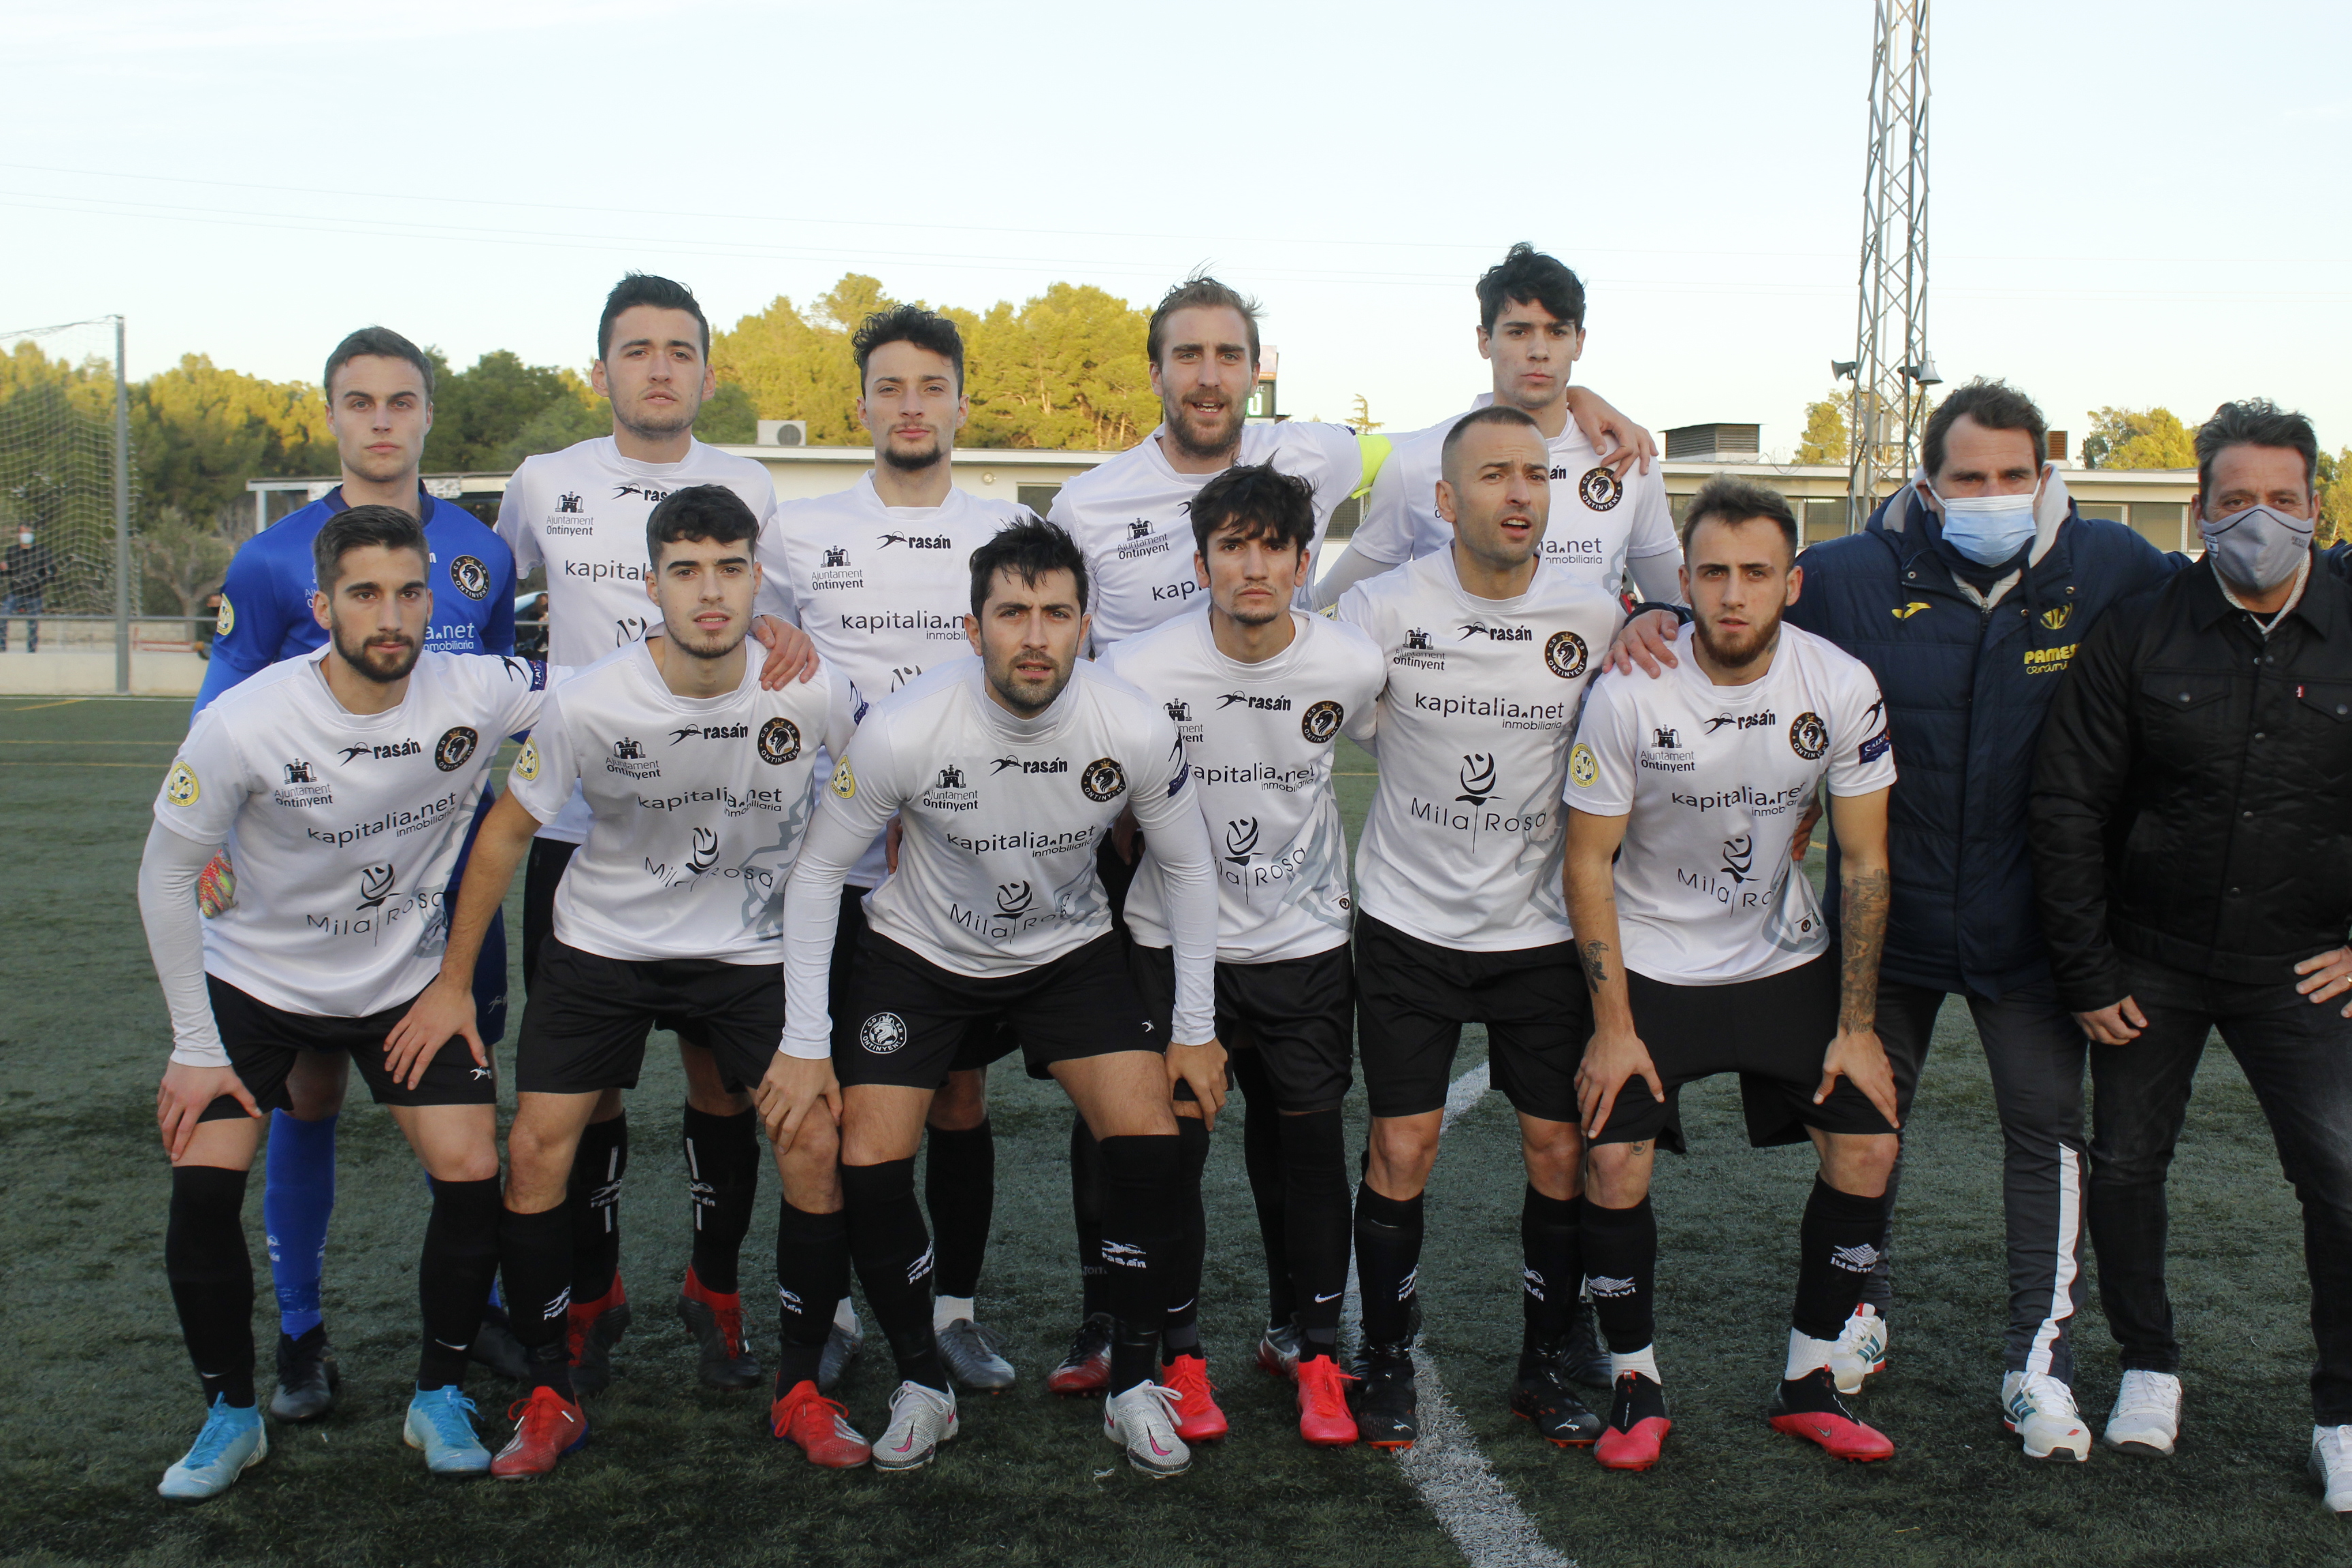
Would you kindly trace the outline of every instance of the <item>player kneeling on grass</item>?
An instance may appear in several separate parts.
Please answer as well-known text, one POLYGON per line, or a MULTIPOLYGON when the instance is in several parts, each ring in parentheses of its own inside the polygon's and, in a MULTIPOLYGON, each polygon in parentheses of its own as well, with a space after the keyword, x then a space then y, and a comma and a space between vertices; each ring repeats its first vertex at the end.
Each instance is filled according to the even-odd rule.
POLYGON ((1225 1065, 1213 1026, 1217 908, 1213 858, 1181 742, 1160 703, 1077 658, 1087 634, 1086 562, 1061 529, 1032 520, 1009 525, 971 553, 970 637, 977 656, 941 663, 872 708, 836 768, 790 883, 787 900, 788 1114, 800 1115, 841 1082, 843 1174, 853 1259, 903 1379, 873 1458, 880 1469, 919 1468, 958 1430, 959 1414, 933 1329, 930 1246, 911 1174, 928 1110, 969 1033, 1011 1025, 1033 1076, 1057 1079, 1100 1144, 1106 1181, 1102 1248, 1115 1316, 1105 1431, 1137 1468, 1158 1477, 1182 1473, 1191 1455, 1174 1429, 1178 1394, 1152 1382, 1183 1184, 1171 1092, 1181 1078, 1213 1123, 1224 1094, 1225 1065), (1173 966, 1173 1026, 1161 1027, 1137 993, 1097 868, 1096 848, 1129 804, 1160 865, 1173 966), (837 1032, 827 1016, 828 984, 844 880, 896 812, 903 827, 897 868, 866 900, 867 923, 837 1032))
MULTIPOLYGON (((511 658, 420 653, 432 607, 425 533, 409 514, 369 504, 337 513, 316 534, 314 613, 331 632, 328 647, 252 677, 209 706, 192 729, 160 793, 138 883, 142 914, 173 1021, 174 1047, 158 1095, 158 1121, 174 1167, 165 1260, 185 1338, 209 1406, 202 1434, 158 1489, 168 1499, 215 1496, 268 1450, 254 1392, 253 1274, 239 1213, 266 1114, 288 1105, 287 1078, 301 1052, 349 1053, 431 1177, 432 1209, 417 1273, 425 1335, 404 1436, 437 1474, 481 1474, 491 1460, 472 1429, 461 1379, 497 1263, 499 1194, 493 1066, 470 1020, 435 1032, 404 1026, 404 1015, 440 966, 447 934, 446 889, 499 737, 534 725, 547 684, 544 666, 511 658), (206 863, 233 849, 241 896, 206 921, 194 893, 206 863)), ((470 949, 457 984, 471 987, 470 949)))
POLYGON ((1695 655, 1660 677, 1608 676, 1594 683, 1569 763, 1568 900, 1596 1019, 1578 1078, 1591 1171, 1582 1222, 1583 1263, 1611 1353, 1615 1396, 1595 1458, 1610 1468, 1648 1468, 1670 1427, 1652 1343, 1657 1231, 1648 1197, 1656 1146, 1683 1147, 1676 1100, 1681 1086, 1724 1071, 1740 1073, 1751 1144, 1813 1142, 1821 1166, 1801 1221, 1800 1270, 1784 1378, 1767 1412, 1771 1425, 1850 1460, 1887 1458, 1893 1445, 1843 1406, 1827 1363, 1877 1255, 1898 1144, 1894 1079, 1874 1027, 1877 974, 1888 900, 1886 803, 1895 773, 1879 691, 1866 667, 1822 639, 1780 623, 1801 586, 1793 516, 1775 493, 1744 481, 1719 478, 1701 489, 1685 513, 1684 585, 1694 613, 1695 655), (1821 906, 1790 851, 1796 826, 1824 778, 1842 859, 1842 955, 1832 955, 1821 906))
MULTIPOLYGON (((408 1024, 428 1035, 470 1024, 473 952, 539 830, 580 788, 591 814, 587 837, 562 877, 517 1047, 518 1111, 509 1136, 510 1173, 499 1242, 514 1335, 524 1350, 533 1387, 491 1472, 505 1480, 541 1476, 585 1439, 565 1331, 574 1258, 567 1193, 577 1145, 603 1092, 635 1087, 649 1031, 659 1018, 691 1027, 737 1089, 774 1078, 783 1026, 780 896, 809 818, 818 749, 845 746, 855 725, 855 693, 832 671, 767 691, 744 647, 761 572, 751 557, 758 519, 730 489, 708 484, 674 491, 647 516, 648 588, 662 630, 576 672, 554 700, 510 773, 509 789, 485 822, 462 886, 442 973, 408 1024)), ((768 1117, 783 1191, 776 1251, 782 1343, 771 1428, 824 1466, 864 1464, 868 1447, 816 1389, 817 1364, 847 1272, 832 1116, 819 1112, 786 1125, 768 1117)))
MULTIPOLYGON (((1237 465, 1210 481, 1191 504, 1197 567, 1210 605, 1117 644, 1100 666, 1162 703, 1188 750, 1203 811, 1221 837, 1216 1026, 1246 1097, 1245 1160, 1264 1239, 1272 1309, 1259 1364, 1296 1382, 1301 1436, 1317 1446, 1344 1446, 1359 1440, 1336 1351, 1352 1228, 1340 1108, 1349 1087, 1355 1010, 1347 846, 1330 770, 1340 732, 1367 740, 1386 670, 1379 649, 1358 629, 1294 607, 1314 541, 1314 489, 1268 465, 1237 465)), ((1178 1433, 1189 1442, 1223 1436, 1227 1423, 1213 1399, 1195 1316, 1206 1239, 1199 1176, 1208 1140, 1198 1137, 1199 1158, 1187 1157, 1183 1243, 1167 1294, 1171 1306, 1162 1383, 1182 1394, 1178 1433)), ((1148 840, 1126 907, 1136 981, 1161 1021, 1172 1007, 1174 963, 1157 849, 1148 840)), ((1179 1103, 1180 1126, 1200 1129, 1199 1106, 1179 1103)))

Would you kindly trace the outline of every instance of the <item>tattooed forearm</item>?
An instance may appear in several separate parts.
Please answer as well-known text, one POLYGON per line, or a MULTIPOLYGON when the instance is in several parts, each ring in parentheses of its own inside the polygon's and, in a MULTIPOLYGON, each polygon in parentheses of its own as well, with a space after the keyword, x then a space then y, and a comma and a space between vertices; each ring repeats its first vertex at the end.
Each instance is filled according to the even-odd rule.
POLYGON ((1840 1028, 1845 1032, 1872 1028, 1874 1025, 1877 980, 1891 895, 1889 873, 1883 868, 1858 872, 1850 868, 1842 877, 1843 971, 1840 1028))
POLYGON ((1596 941, 1581 943, 1578 949, 1589 989, 1596 993, 1602 989, 1608 979, 1606 959, 1609 950, 1607 943, 1596 941))

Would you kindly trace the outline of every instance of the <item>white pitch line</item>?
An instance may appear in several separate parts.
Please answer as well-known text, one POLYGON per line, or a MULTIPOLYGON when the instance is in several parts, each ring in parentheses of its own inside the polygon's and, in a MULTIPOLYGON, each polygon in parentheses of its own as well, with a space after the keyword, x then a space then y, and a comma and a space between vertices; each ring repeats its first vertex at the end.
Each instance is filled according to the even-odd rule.
MULTIPOLYGON (((1474 1568, 1575 1568, 1574 1562, 1551 1548, 1496 1474, 1449 1396, 1434 1362, 1424 1351, 1415 1350, 1415 1363, 1420 1433, 1414 1446, 1399 1453, 1398 1465, 1474 1568)), ((1441 1127, 1444 1131, 1487 1093, 1490 1081, 1489 1067, 1483 1063, 1457 1079, 1449 1089, 1441 1127)), ((1350 1317, 1360 1323, 1360 1296, 1351 1260, 1346 1308, 1350 1317)))

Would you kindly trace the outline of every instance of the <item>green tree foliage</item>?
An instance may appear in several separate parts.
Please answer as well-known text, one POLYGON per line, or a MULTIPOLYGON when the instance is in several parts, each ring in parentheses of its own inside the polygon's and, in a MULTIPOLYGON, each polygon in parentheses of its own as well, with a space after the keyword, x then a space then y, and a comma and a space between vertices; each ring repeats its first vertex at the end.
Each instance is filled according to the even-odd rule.
POLYGON ((2328 545, 2352 537, 2352 447, 2346 447, 2332 455, 2323 450, 2317 454, 2316 485, 2320 516, 2316 533, 2319 543, 2328 545))
POLYGON ((2080 446, 2084 467, 2092 468, 2137 469, 2187 468, 2195 467, 2194 432, 2165 407, 2135 410, 2107 406, 2089 414, 2089 429, 2080 446))
POLYGON ((1852 418, 1852 389, 1839 387, 1824 398, 1807 404, 1805 427, 1796 450, 1795 462, 1803 465, 1843 465, 1849 461, 1852 418))

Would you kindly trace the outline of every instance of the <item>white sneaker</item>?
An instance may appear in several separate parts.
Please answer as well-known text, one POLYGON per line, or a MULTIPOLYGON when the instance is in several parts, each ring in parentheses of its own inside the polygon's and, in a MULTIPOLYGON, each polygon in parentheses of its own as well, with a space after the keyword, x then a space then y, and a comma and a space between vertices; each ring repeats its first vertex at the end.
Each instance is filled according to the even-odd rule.
POLYGON ((2139 1369, 2126 1369, 2103 1436, 2106 1444, 2119 1450, 2167 1458, 2174 1453, 2179 1433, 2182 1397, 2181 1382, 2177 1375, 2139 1369))
POLYGON ((2078 1411, 2068 1385, 2045 1373, 2005 1373, 2001 1392, 2004 1425, 2023 1440, 2023 1454, 2030 1458, 2085 1462, 2090 1456, 2092 1436, 2078 1411))
POLYGON ((1865 1379, 1885 1367, 1889 1336, 1886 1321, 1871 1305, 1859 1305, 1847 1321, 1827 1363, 1840 1394, 1859 1394, 1865 1379))
POLYGON ((1107 1439, 1124 1448, 1131 1466, 1157 1479, 1182 1475, 1190 1467, 1189 1447, 1177 1436, 1172 1407, 1181 1394, 1148 1381, 1106 1401, 1104 1430, 1107 1439))
POLYGON ((2338 1514, 2352 1514, 2352 1426, 2315 1426, 2309 1463, 2312 1477, 2323 1486, 2326 1507, 2338 1514))
POLYGON ((941 1392, 910 1381, 903 1383, 890 1398, 891 1419, 884 1434, 872 1447, 872 1464, 876 1469, 893 1471, 911 1470, 925 1466, 934 1458, 939 1444, 959 1435, 958 1408, 952 1392, 941 1392))

